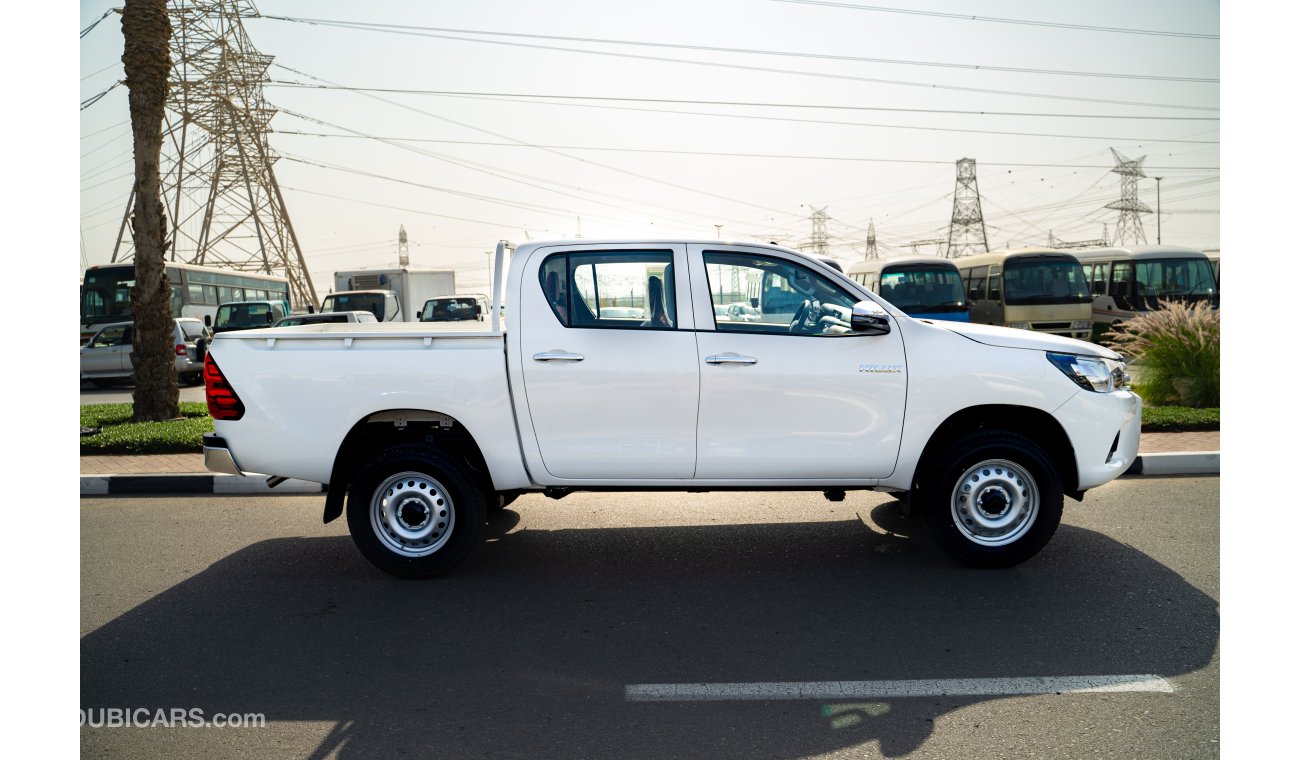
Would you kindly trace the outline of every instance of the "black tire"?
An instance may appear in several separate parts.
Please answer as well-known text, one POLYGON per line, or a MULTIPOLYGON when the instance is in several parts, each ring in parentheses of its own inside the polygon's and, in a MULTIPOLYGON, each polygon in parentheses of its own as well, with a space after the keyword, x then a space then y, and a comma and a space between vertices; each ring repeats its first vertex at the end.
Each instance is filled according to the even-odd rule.
POLYGON ((1008 431, 980 430, 957 439, 940 451, 919 475, 913 498, 935 540, 946 553, 960 562, 974 567, 997 568, 1014 566, 1034 556, 1048 543, 1059 525, 1063 508, 1063 492, 1059 472, 1045 451, 1028 438, 1008 431))
POLYGON ((444 574, 465 558, 478 543, 485 520, 486 500, 484 491, 463 462, 432 448, 414 445, 400 445, 383 450, 364 465, 350 486, 347 504, 347 521, 353 541, 364 556, 385 572, 404 578, 427 578, 444 574))

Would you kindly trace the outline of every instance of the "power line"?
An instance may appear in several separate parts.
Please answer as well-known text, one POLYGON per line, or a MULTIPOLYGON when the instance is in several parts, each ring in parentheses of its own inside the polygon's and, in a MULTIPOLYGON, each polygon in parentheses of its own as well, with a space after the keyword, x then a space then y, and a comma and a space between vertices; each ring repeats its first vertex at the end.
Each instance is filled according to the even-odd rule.
MULTIPOLYGON (((1219 140, 1166 140, 1158 138, 1126 138, 1110 135, 1067 135, 1044 133, 1012 133, 1014 131, 957 129, 957 127, 937 127, 883 123, 839 121, 773 116, 761 116, 751 113, 710 113, 654 108, 633 108, 616 105, 597 105, 585 103, 550 103, 549 105, 564 105, 575 108, 598 108, 610 110, 636 110, 647 113, 683 114, 687 116, 709 116, 719 118, 744 118, 761 121, 779 121, 803 123, 820 123, 824 125, 866 127, 876 129, 910 130, 979 135, 1007 135, 1022 138, 1039 138, 1081 140, 1102 140, 1106 142, 1159 143, 1190 143, 1216 147, 1219 140)), ((307 90, 340 90, 360 93, 375 92, 405 95, 433 95, 433 92, 414 90, 390 90, 378 87, 350 87, 339 84, 327 87, 299 82, 271 82, 274 86, 303 88, 307 90)), ((496 100, 492 97, 468 96, 467 100, 496 100)))
POLYGON ((918 87, 934 90, 946 90, 1023 97, 1181 110, 1214 111, 1220 110, 1212 107, 1089 98, 1049 93, 1020 92, 896 80, 735 64, 596 50, 588 50, 500 40, 481 39, 354 23, 272 16, 266 18, 331 27, 503 46, 554 51, 690 65, 851 81, 918 87))
POLYGON ((119 10, 116 8, 111 8, 106 11, 97 19, 89 25, 81 30, 80 37, 83 38, 101 22, 111 14, 119 10))
POLYGON ((1158 30, 1150 30, 1075 24, 1034 20, 977 16, 921 10, 859 5, 825 0, 774 0, 787 3, 841 8, 865 11, 885 12, 972 21, 1000 23, 1100 32, 1174 37, 1196 39, 1219 40, 1219 35, 1158 30))
MULTIPOLYGON (((759 209, 781 213, 785 212, 745 201, 731 198, 689 186, 675 183, 575 156, 554 149, 538 148, 548 153, 568 159, 646 181, 759 209)), ((357 92, 364 96, 406 110, 468 129, 522 145, 531 145, 526 141, 413 107, 363 92, 357 92)), ((660 204, 652 204, 607 193, 605 196, 625 201, 667 209, 690 216, 697 216, 696 212, 679 209, 660 204)), ((558 193, 554 188, 555 182, 553 178, 547 179, 530 177, 519 172, 506 172, 546 184, 531 185, 539 188, 558 193)), ((275 65, 302 76, 306 76, 317 81, 336 86, 339 84, 279 64, 275 65)), ((503 176, 497 172, 507 171, 492 167, 493 172, 481 168, 477 170, 523 184, 532 184, 516 179, 503 176)), ((617 207, 604 201, 584 198, 585 202, 617 207)), ((453 159, 423 152, 428 155, 453 163, 458 163, 453 159)), ((475 162, 460 162, 459 165, 470 167, 475 166, 475 162)), ((402 149, 415 150, 409 146, 399 145, 402 149)), ((725 221, 734 221, 723 217, 716 218, 725 221)), ((357 134, 356 130, 344 129, 357 134)))
POLYGON ((123 83, 120 79, 101 92, 81 102, 80 109, 84 111, 87 108, 97 102, 111 91, 123 83))
MULTIPOLYGON (((541 148, 555 150, 578 150, 608 152, 619 152, 730 158, 750 158, 917 164, 952 165, 952 160, 905 159, 843 156, 827 156, 792 154, 774 154, 656 149, 645 148, 528 144, 505 142, 452 140, 425 138, 380 137, 360 134, 353 135, 303 132, 291 130, 277 130, 277 134, 301 136, 354 139, 372 139, 382 141, 447 144, 490 147, 529 148, 541 148)), ((1110 165, 1030 163, 1018 163, 986 161, 982 165, 1004 167, 1027 168, 1110 169, 1110 165)), ((1220 167, 1196 166, 1192 167, 1150 167, 1166 171, 1218 171, 1220 167)), ((297 115, 282 109, 283 114, 297 115)))
POLYGON ((396 30, 478 35, 519 39, 534 39, 561 42, 571 42, 747 55, 756 55, 846 62, 948 68, 967 70, 1066 76, 1110 78, 1217 84, 1219 80, 1214 78, 1058 70, 899 59, 889 59, 819 53, 768 50, 656 42, 466 29, 278 16, 260 16, 267 19, 380 31, 396 30))
POLYGON ((355 90, 361 91, 506 99, 529 98, 543 100, 582 100, 616 102, 652 103, 770 108, 789 108, 893 112, 906 113, 991 116, 1096 119, 1150 120, 1155 121, 1221 121, 1218 116, 1168 116, 1062 113, 912 108, 831 104, 781 103, 744 101, 709 100, 554 94, 388 88, 370 88, 316 85, 306 83, 283 81, 271 81, 267 85, 309 88, 355 90))

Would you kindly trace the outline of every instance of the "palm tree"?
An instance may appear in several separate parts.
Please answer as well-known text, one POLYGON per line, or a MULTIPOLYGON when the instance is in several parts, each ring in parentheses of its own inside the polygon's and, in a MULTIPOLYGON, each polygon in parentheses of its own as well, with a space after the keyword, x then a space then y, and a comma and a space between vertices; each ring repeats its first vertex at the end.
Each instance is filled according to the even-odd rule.
POLYGON ((133 421, 160 421, 179 417, 179 399, 173 349, 173 321, 168 304, 172 287, 164 271, 167 222, 161 196, 160 158, 163 135, 162 126, 171 65, 169 51, 171 29, 166 0, 126 0, 122 9, 123 55, 134 145, 135 175, 132 226, 135 249, 136 284, 131 290, 131 305, 135 322, 133 346, 134 382, 133 421))

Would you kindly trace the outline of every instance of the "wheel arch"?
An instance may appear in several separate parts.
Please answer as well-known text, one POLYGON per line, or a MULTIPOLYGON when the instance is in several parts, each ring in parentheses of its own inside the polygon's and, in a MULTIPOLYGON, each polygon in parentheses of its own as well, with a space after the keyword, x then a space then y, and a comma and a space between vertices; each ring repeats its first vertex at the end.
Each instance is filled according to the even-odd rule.
POLYGON ((1077 500, 1083 495, 1078 491, 1078 472, 1074 449, 1068 435, 1057 419, 1047 412, 1036 408, 1016 405, 981 405, 963 409, 950 415, 933 431, 922 452, 912 476, 912 489, 925 486, 916 479, 932 469, 933 459, 958 437, 980 429, 1003 430, 1021 435, 1043 448, 1060 475, 1062 488, 1066 495, 1077 500))
POLYGON ((353 425, 340 444, 331 469, 322 521, 327 524, 342 515, 348 491, 357 473, 367 460, 377 452, 394 445, 410 444, 430 446, 462 460, 486 489, 492 489, 490 472, 483 453, 471 431, 455 417, 438 411, 415 409, 390 409, 370 413, 353 425))

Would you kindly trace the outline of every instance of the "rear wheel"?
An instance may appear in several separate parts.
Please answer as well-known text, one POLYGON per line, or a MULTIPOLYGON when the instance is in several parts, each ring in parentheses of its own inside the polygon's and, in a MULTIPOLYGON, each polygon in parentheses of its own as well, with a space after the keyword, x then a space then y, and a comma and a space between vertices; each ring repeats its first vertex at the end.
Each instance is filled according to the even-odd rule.
POLYGON ((364 465, 349 490, 347 513, 349 529, 355 544, 365 557, 382 570, 400 577, 425 578, 443 574, 460 562, 477 544, 485 518, 485 495, 462 462, 432 448, 404 445, 385 449, 364 465))
POLYGON ((934 537, 947 554, 966 564, 981 567, 1008 567, 1024 561, 1038 553, 1055 534, 1063 511, 1063 491, 1058 471, 1047 454, 1035 442, 1015 433, 994 430, 971 433, 949 444, 929 465, 913 495, 934 537))

